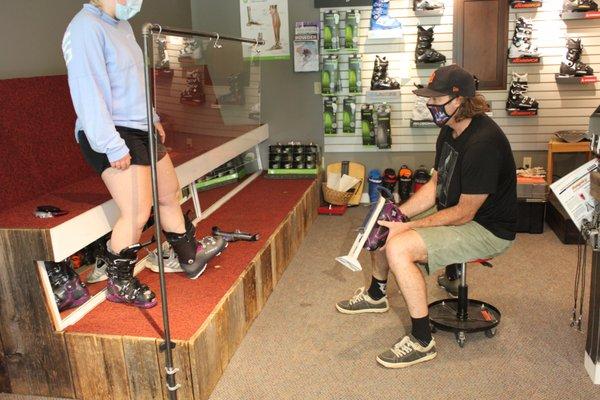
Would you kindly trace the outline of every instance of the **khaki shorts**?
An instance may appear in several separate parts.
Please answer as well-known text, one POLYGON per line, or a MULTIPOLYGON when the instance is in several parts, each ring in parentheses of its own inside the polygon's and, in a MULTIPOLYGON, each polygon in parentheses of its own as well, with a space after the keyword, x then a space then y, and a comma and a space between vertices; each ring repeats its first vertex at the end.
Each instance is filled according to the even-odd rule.
MULTIPOLYGON (((479 259, 495 257, 509 248, 513 241, 499 238, 475 221, 458 226, 448 226, 417 228, 413 228, 421 237, 426 245, 428 257, 427 265, 419 264, 430 274, 448 265, 479 259)), ((423 218, 436 212, 435 207, 416 216, 413 220, 423 218)))

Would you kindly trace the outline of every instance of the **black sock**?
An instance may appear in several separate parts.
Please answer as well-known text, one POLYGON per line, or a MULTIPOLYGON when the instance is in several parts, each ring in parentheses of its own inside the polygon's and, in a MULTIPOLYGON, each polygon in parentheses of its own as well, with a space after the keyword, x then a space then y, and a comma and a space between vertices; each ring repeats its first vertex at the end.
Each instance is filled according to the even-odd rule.
POLYGON ((411 318, 412 324, 412 334, 420 343, 424 347, 428 346, 432 339, 431 333, 431 329, 430 325, 429 316, 427 316, 420 318, 411 318))
POLYGON ((446 278, 449 280, 455 280, 459 278, 460 278, 460 270, 461 264, 451 264, 447 266, 446 265, 445 272, 446 278))
POLYGON ((374 300, 379 300, 386 296, 387 280, 379 280, 373 276, 371 284, 368 290, 369 296, 374 300))

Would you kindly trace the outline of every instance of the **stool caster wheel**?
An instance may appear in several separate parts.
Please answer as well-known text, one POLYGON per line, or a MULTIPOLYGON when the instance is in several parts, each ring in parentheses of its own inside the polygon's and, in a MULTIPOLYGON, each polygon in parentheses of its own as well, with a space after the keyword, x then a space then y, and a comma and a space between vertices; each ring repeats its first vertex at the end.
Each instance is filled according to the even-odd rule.
POLYGON ((431 327, 431 333, 435 333, 437 332, 437 328, 433 325, 431 327))
POLYGON ((456 340, 460 347, 463 348, 464 348, 466 340, 466 337, 465 332, 461 331, 455 333, 456 340))
POLYGON ((496 328, 493 328, 485 331, 485 336, 489 338, 493 338, 496 334, 496 328))

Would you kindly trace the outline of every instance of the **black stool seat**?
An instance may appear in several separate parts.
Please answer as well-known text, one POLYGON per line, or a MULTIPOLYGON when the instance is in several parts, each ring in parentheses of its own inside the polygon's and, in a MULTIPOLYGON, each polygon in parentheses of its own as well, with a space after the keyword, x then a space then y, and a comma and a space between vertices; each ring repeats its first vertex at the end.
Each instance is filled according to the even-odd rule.
MULTIPOLYGON (((467 333, 480 332, 485 332, 486 336, 490 338, 496 334, 496 326, 500 323, 501 314, 499 310, 491 304, 481 301, 468 298, 468 286, 466 282, 466 266, 467 262, 461 263, 461 280, 458 291, 458 298, 450 298, 433 302, 428 305, 429 317, 434 334, 438 329, 446 331, 454 332, 458 343, 461 348, 464 347, 467 333)), ((490 267, 489 259, 480 259, 471 261, 490 267)))

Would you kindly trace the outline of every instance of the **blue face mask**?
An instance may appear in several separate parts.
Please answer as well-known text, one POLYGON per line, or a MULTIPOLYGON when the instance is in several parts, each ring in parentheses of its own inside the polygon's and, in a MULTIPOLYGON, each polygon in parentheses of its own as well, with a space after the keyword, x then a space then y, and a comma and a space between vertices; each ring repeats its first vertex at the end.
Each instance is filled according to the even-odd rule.
POLYGON ((441 105, 431 105, 427 104, 427 108, 428 108, 433 118, 434 123, 439 127, 444 126, 452 117, 456 112, 458 108, 450 115, 446 112, 445 106, 454 100, 457 97, 453 97, 447 102, 441 105))
POLYGON ((117 20, 128 20, 138 13, 141 9, 143 0, 126 0, 126 4, 123 5, 116 1, 116 7, 115 12, 117 20))

